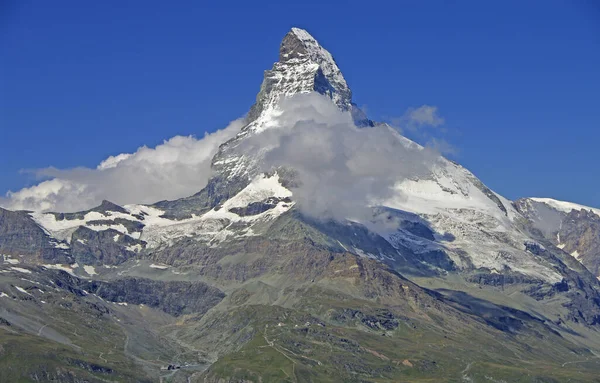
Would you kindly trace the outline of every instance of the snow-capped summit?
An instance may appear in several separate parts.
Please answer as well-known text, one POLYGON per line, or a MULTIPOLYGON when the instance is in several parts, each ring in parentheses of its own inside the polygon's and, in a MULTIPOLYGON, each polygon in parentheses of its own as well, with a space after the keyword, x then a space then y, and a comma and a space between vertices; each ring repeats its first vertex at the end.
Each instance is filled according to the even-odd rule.
MULTIPOLYGON (((391 244, 387 251, 370 254, 376 259, 395 259, 398 253, 410 252, 412 258, 436 268, 471 270, 489 270, 497 273, 507 270, 551 283, 559 282, 562 278, 549 262, 537 258, 527 251, 525 243, 530 242, 530 238, 519 230, 515 222, 518 215, 511 202, 489 189, 471 172, 457 164, 438 156, 430 161, 434 164, 425 172, 407 173, 397 179, 390 197, 377 203, 389 214, 390 219, 401 221, 417 219, 438 234, 427 239, 403 230, 374 230, 391 244), (435 256, 443 251, 442 263, 435 256)), ((305 30, 294 28, 284 36, 280 49, 280 57, 271 70, 267 70, 256 103, 250 110, 246 125, 237 136, 222 145, 212 161, 214 175, 205 189, 196 195, 176 201, 159 203, 155 206, 164 211, 166 216, 189 220, 192 215, 206 217, 225 217, 220 210, 248 188, 254 190, 265 176, 261 162, 269 144, 260 137, 256 142, 249 139, 270 130, 283 127, 281 99, 303 93, 319 93, 329 98, 342 112, 352 112, 356 125, 363 126, 356 118, 358 109, 351 103, 351 92, 339 68, 331 55, 305 30)), ((395 132, 399 151, 402 146, 408 153, 424 151, 423 147, 395 132)), ((270 196, 279 208, 272 212, 285 212, 293 206, 275 194, 268 196, 261 194, 263 204, 270 196)), ((356 253, 370 253, 368 249, 352 244, 356 253)), ((286 177, 276 179, 287 185, 286 177)), ((248 221, 248 229, 258 230, 248 221)), ((374 222, 377 227, 386 226, 381 222, 374 222)), ((408 162, 397 165, 410 168, 408 162)), ((370 122, 363 113, 361 120, 370 122)), ((237 225, 242 221, 229 219, 237 225)), ((368 226, 372 222, 357 222, 368 226)), ((426 159, 420 155, 415 158, 426 159)))
POLYGON ((345 80, 332 55, 317 42, 307 31, 297 28, 293 28, 284 38, 281 44, 279 61, 288 63, 294 59, 303 60, 308 60, 319 65, 319 67, 332 89, 322 89, 326 92, 329 91, 329 95, 336 104, 343 110, 349 110, 351 101, 351 92, 345 80))
POLYGON ((274 64, 272 69, 265 71, 264 79, 255 103, 248 114, 249 130, 260 131, 268 119, 267 115, 271 114, 282 97, 302 93, 317 92, 328 96, 341 110, 348 111, 353 110, 351 92, 340 70, 331 54, 318 43, 307 31, 297 28, 292 28, 284 37, 280 46, 279 61, 274 64))

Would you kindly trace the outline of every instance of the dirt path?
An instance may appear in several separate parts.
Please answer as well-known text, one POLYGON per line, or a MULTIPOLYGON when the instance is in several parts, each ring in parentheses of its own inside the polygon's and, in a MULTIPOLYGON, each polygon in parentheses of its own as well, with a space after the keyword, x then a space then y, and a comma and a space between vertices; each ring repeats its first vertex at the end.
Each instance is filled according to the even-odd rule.
MULTIPOLYGON (((295 375, 295 369, 296 361, 289 357, 287 354, 280 350, 275 346, 274 341, 270 341, 267 337, 267 327, 265 327, 264 331, 263 336, 268 345, 281 354, 286 358, 292 362, 292 374, 291 378, 297 383, 297 379, 295 375)), ((286 376, 291 377, 285 372, 282 368, 282 371, 286 376)))
POLYGON ((42 336, 42 331, 43 333, 44 328, 48 327, 47 323, 46 325, 44 325, 38 330, 37 334, 38 336, 42 336))
POLYGON ((473 364, 473 362, 469 363, 468 363, 464 370, 461 373, 463 382, 473 382, 473 381, 467 374, 473 364))
POLYGON ((586 362, 590 360, 591 359, 596 359, 600 358, 600 356, 596 356, 589 358, 588 356, 586 359, 582 360, 566 362, 562 364, 562 367, 564 367, 569 364, 574 364, 586 362))

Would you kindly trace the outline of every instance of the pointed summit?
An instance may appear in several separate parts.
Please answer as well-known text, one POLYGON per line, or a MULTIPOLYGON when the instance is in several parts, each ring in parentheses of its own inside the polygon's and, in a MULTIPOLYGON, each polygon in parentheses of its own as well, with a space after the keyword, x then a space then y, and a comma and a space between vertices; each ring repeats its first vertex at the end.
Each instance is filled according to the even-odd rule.
POLYGON ((275 63, 272 69, 265 71, 264 79, 256 102, 252 107, 248 115, 249 123, 257 120, 263 113, 273 109, 282 96, 289 96, 299 93, 306 93, 315 91, 329 97, 341 110, 348 111, 352 110, 351 92, 341 72, 331 54, 325 49, 305 30, 298 28, 292 28, 284 37, 280 46, 279 61, 275 63))
POLYGON ((326 74, 341 73, 330 53, 321 46, 319 44, 316 39, 305 30, 297 28, 292 28, 284 37, 280 46, 279 61, 284 62, 295 59, 307 59, 324 66, 326 74))
POLYGON ((308 32, 302 29, 296 28, 292 28, 284 37, 280 45, 279 60, 281 63, 295 58, 302 58, 308 56, 315 55, 318 51, 322 50, 326 52, 308 32))

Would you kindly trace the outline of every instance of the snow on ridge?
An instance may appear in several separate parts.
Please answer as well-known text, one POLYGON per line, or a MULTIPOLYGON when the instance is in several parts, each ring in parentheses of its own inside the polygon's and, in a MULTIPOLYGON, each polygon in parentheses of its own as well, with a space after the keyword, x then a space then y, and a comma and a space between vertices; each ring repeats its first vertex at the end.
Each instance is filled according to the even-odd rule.
MULTIPOLYGON (((481 212, 494 218, 509 227, 510 223, 507 216, 498 206, 495 202, 482 192, 470 179, 473 175, 465 169, 448 161, 443 161, 441 166, 435 166, 432 170, 431 176, 426 179, 406 179, 394 186, 398 193, 382 205, 418 214, 446 214, 450 213, 461 219, 456 213, 459 209, 467 209, 481 212)), ((507 200, 495 194, 507 209, 509 213, 513 213, 510 204, 506 203, 507 200)))
POLYGON ((144 219, 141 221, 146 227, 157 226, 165 226, 170 225, 174 223, 174 221, 166 218, 160 217, 166 212, 162 210, 151 206, 135 204, 130 204, 123 207, 133 215, 143 215, 144 219))
POLYGON ((549 198, 543 198, 533 197, 528 199, 536 202, 543 203, 553 208, 562 212, 569 213, 573 210, 581 211, 582 210, 586 210, 591 211, 600 216, 600 209, 586 206, 575 203, 564 201, 557 200, 549 198))
POLYGON ((285 207, 280 203, 274 208, 253 216, 246 216, 242 217, 228 210, 238 207, 244 207, 255 202, 260 202, 270 197, 282 198, 291 197, 292 192, 280 184, 278 174, 268 177, 262 174, 252 179, 254 180, 237 194, 228 200, 217 210, 213 209, 203 215, 203 218, 227 219, 231 221, 241 221, 250 222, 255 221, 266 215, 273 215, 277 216, 290 208, 292 204, 285 207))
POLYGON ((167 269, 171 266, 166 265, 154 264, 154 263, 149 266, 151 268, 158 269, 162 270, 167 269))
MULTIPOLYGON (((331 53, 321 46, 315 38, 306 31, 307 30, 293 27, 291 31, 303 44, 307 50, 310 60, 316 63, 320 66, 323 73, 328 79, 331 79, 336 90, 344 92, 348 90, 347 84, 331 53)), ((334 103, 339 104, 350 100, 342 100, 341 95, 334 93, 333 97, 334 103)))
POLYGON ((67 243, 61 242, 55 242, 53 244, 55 248, 64 249, 69 249, 70 247, 67 243))
POLYGON ((43 264, 42 266, 48 269, 62 270, 72 275, 74 275, 73 270, 74 267, 70 265, 65 266, 61 264, 43 264))
POLYGON ((232 198, 227 201, 223 206, 228 208, 248 206, 250 203, 262 201, 270 197, 284 198, 292 196, 292 192, 288 189, 282 186, 279 180, 279 175, 277 174, 270 177, 261 174, 254 179, 249 185, 232 198))
POLYGON ((305 41, 311 41, 315 43, 317 43, 316 39, 305 30, 297 27, 292 27, 291 30, 300 40, 305 41))
POLYGON ((0 254, 0 255, 3 259, 4 264, 5 263, 12 264, 19 264, 20 262, 20 260, 11 258, 11 255, 0 254))
MULTIPOLYGON (((96 221, 112 220, 116 218, 120 218, 132 221, 140 221, 130 214, 118 212, 109 211, 104 214, 99 212, 91 211, 84 215, 83 219, 65 219, 57 220, 55 213, 46 213, 36 212, 30 213, 31 218, 52 237, 60 241, 65 241, 70 244, 71 236, 81 225, 95 231, 101 231, 109 229, 113 229, 127 235, 129 234, 128 229, 122 224, 90 225, 87 222, 96 221)), ((59 244, 55 247, 65 248, 66 244, 59 244)))
POLYGON ((31 294, 25 290, 25 289, 18 286, 13 286, 20 292, 26 294, 30 296, 32 296, 32 294, 31 294))
POLYGON ((261 174, 253 179, 245 188, 225 202, 219 209, 213 209, 200 216, 193 215, 191 218, 175 221, 159 217, 163 214, 161 210, 144 206, 128 206, 129 209, 136 209, 149 215, 145 216, 145 225, 141 239, 147 242, 147 247, 152 248, 171 242, 175 239, 185 237, 196 237, 201 240, 217 244, 236 233, 228 229, 229 225, 236 222, 243 222, 249 226, 236 234, 242 236, 253 236, 252 225, 257 222, 275 218, 291 208, 294 204, 280 202, 273 208, 259 214, 248 216, 241 216, 229 211, 229 209, 247 206, 254 202, 261 202, 270 197, 283 198, 292 196, 292 192, 281 185, 278 174, 269 177, 261 174))
MULTIPOLYGON (((416 214, 428 222, 433 231, 440 234, 452 234, 453 240, 440 244, 458 267, 463 267, 464 263, 460 255, 466 253, 476 268, 485 268, 498 271, 508 267, 514 271, 553 283, 559 282, 563 277, 550 267, 540 263, 534 256, 524 250, 524 243, 530 239, 515 227, 514 219, 519 216, 508 200, 494 192, 483 188, 479 180, 466 169, 447 160, 442 160, 433 167, 430 176, 414 179, 406 179, 395 185, 397 193, 381 205, 416 214)), ((411 238, 386 234, 393 246, 395 240, 407 240, 411 238)), ((418 247, 423 245, 410 240, 410 244, 418 247)))
POLYGON ((30 270, 18 267, 10 267, 11 270, 27 274, 31 274, 32 272, 30 270))

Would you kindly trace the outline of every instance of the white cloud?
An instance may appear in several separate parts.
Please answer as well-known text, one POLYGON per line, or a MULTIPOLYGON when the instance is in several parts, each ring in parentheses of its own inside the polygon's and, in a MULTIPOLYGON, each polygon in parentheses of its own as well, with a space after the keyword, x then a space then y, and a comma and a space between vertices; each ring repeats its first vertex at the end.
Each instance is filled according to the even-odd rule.
MULTIPOLYGON (((8 192, 6 200, 0 200, 2 206, 15 210, 33 210, 46 211, 53 210, 57 207, 68 207, 68 205, 91 207, 95 203, 92 193, 87 192, 88 188, 87 185, 65 179, 51 179, 34 186, 28 188, 24 188, 17 192, 8 192)), ((71 210, 67 208, 66 211, 71 210)))
POLYGON ((455 147, 445 140, 441 138, 431 138, 427 143, 427 147, 444 155, 457 155, 458 151, 455 147))
POLYGON ((326 97, 315 93, 298 95, 282 102, 281 106, 282 114, 276 117, 275 126, 248 139, 239 149, 249 151, 260 149, 264 152, 264 170, 282 166, 295 169, 298 173, 300 184, 292 190, 298 207, 306 214, 317 218, 352 219, 363 222, 373 217, 371 207, 389 198, 394 191, 393 186, 406 178, 427 176, 433 164, 440 158, 438 153, 415 144, 400 135, 395 129, 385 124, 370 128, 359 128, 355 126, 350 115, 342 112, 326 97))
POLYGON ((425 127, 438 127, 445 124, 445 119, 439 115, 438 106, 423 105, 417 108, 408 108, 404 114, 400 117, 391 118, 391 123, 400 131, 406 130, 409 131, 415 131, 425 127))
POLYGON ((441 117, 437 106, 427 105, 426 104, 417 108, 409 107, 402 116, 390 119, 392 125, 400 132, 405 132, 413 139, 419 142, 424 143, 427 148, 445 155, 456 155, 459 151, 442 137, 439 137, 440 134, 447 133, 447 129, 444 127, 445 123, 445 119, 441 117), (427 129, 429 128, 438 128, 436 129, 427 129))
POLYGON ((417 126, 429 126, 436 127, 444 124, 445 120, 439 116, 437 106, 423 105, 421 107, 414 109, 409 109, 407 113, 407 117, 409 122, 417 126))
POLYGON ((97 167, 98 170, 103 170, 116 167, 121 162, 131 157, 133 155, 130 153, 123 153, 115 156, 111 156, 106 159, 100 163, 97 167))
POLYGON ((120 204, 133 203, 152 203, 159 200, 180 198, 197 192, 205 186, 211 174, 210 163, 220 144, 232 137, 240 130, 243 124, 242 120, 235 120, 226 128, 197 139, 191 136, 175 136, 154 148, 140 147, 135 153, 112 156, 105 160, 94 169, 87 168, 61 169, 49 168, 36 171, 40 176, 52 178, 37 185, 14 192, 8 192, 6 198, 0 200, 0 205, 15 210, 23 209, 45 211, 75 211, 87 209, 97 205, 104 199, 120 204))
MULTIPOLYGON (((298 173, 297 185, 292 189, 298 208, 307 215, 318 218, 349 219, 365 222, 372 218, 372 208, 391 197, 400 198, 393 187, 407 178, 425 178, 430 174, 431 168, 439 158, 439 143, 435 143, 435 148, 421 147, 401 136, 397 130, 386 124, 365 128, 356 127, 349 113, 342 112, 326 97, 315 93, 298 95, 283 100, 271 127, 259 133, 246 136, 236 148, 245 154, 260 158, 259 166, 263 172, 281 166, 294 169, 298 173)), ((153 148, 141 147, 135 153, 110 156, 94 169, 82 168, 62 170, 50 168, 39 171, 39 175, 52 178, 35 186, 9 194, 2 204, 12 209, 67 211, 83 210, 98 205, 103 198, 119 204, 134 203, 149 203, 192 195, 203 188, 211 175, 210 163, 220 144, 232 137, 241 129, 243 122, 237 119, 226 129, 207 135, 203 138, 176 136, 153 148)), ((440 118, 435 107, 421 107, 407 114, 420 123, 438 123, 440 118)))

